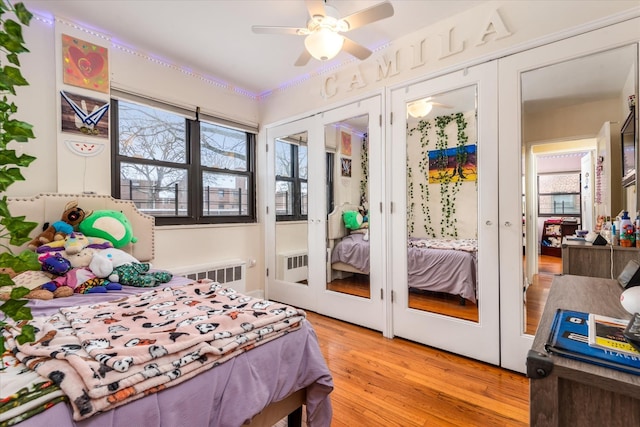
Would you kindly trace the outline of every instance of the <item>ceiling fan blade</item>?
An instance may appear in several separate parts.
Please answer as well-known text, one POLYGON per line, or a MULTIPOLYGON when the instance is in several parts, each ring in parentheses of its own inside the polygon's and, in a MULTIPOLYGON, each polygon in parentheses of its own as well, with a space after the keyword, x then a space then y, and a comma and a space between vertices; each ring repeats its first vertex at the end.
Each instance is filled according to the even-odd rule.
POLYGON ((353 41, 346 37, 344 39, 343 50, 361 60, 368 58, 372 53, 372 51, 365 47, 353 41))
POLYGON ((360 27, 373 22, 393 16, 394 10, 390 2, 386 1, 354 13, 341 19, 348 24, 349 28, 347 31, 360 27))
POLYGON ((434 107, 438 107, 448 109, 454 108, 453 107, 447 104, 443 104, 438 102, 433 102, 429 101, 434 107))
POLYGON ((307 30, 302 28, 289 27, 267 26, 258 26, 254 25, 252 28, 252 32, 259 34, 275 34, 298 35, 302 35, 301 31, 307 30))
POLYGON ((311 58, 311 54, 305 49, 301 54, 296 61, 294 65, 297 66, 303 66, 307 64, 311 58))
POLYGON ((312 18, 317 15, 321 16, 325 16, 326 15, 324 5, 324 1, 322 0, 306 0, 305 2, 309 13, 309 16, 312 18))

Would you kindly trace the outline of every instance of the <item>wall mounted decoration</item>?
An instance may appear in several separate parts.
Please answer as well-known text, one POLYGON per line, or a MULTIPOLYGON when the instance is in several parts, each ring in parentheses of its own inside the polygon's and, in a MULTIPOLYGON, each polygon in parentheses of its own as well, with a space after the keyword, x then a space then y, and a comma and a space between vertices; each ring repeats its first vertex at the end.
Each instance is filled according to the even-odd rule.
POLYGON ((108 49, 80 39, 63 34, 62 39, 63 69, 63 83, 105 93, 109 92, 108 49))
POLYGON ((61 128, 62 132, 76 133, 95 137, 108 138, 108 127, 109 115, 106 113, 110 105, 108 101, 83 96, 61 91, 61 128))
POLYGON ((95 156, 103 152, 105 147, 104 143, 98 142, 91 142, 79 141, 65 140, 65 144, 70 151, 77 155, 85 157, 90 157, 95 156))
POLYGON ((341 132, 341 154, 347 156, 351 156, 352 151, 351 140, 351 134, 346 132, 341 132))
POLYGON ((477 145, 468 143, 469 139, 466 133, 467 122, 462 112, 448 115, 435 117, 431 120, 419 120, 416 126, 408 130, 408 137, 417 132, 420 136, 419 156, 407 157, 407 194, 408 200, 407 225, 410 235, 417 231, 414 227, 418 217, 415 191, 419 194, 421 205, 421 220, 424 230, 424 236, 437 238, 458 237, 457 216, 457 196, 464 182, 473 181, 477 183, 477 145), (438 218, 432 218, 432 208, 439 208, 439 230, 434 226, 438 218), (431 200, 431 184, 439 194, 439 200, 431 200), (412 166, 418 170, 415 175, 412 166), (449 139, 450 134, 452 138, 451 145, 449 139))
POLYGON ((446 182, 467 181, 477 181, 476 150, 476 145, 468 145, 461 147, 456 147, 438 150, 432 150, 428 152, 429 160, 429 184, 446 182))
POLYGON ((342 157, 341 160, 341 175, 344 177, 351 177, 351 159, 346 158, 342 157))

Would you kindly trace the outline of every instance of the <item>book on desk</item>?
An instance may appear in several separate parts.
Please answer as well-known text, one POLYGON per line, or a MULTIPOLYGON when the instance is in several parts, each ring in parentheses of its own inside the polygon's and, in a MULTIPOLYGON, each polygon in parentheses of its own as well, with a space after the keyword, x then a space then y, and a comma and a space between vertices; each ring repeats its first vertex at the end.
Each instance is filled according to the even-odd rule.
POLYGON ((637 375, 640 375, 640 357, 616 351, 589 345, 589 313, 562 309, 557 309, 548 338, 545 344, 545 348, 547 352, 569 358, 602 366, 637 375))

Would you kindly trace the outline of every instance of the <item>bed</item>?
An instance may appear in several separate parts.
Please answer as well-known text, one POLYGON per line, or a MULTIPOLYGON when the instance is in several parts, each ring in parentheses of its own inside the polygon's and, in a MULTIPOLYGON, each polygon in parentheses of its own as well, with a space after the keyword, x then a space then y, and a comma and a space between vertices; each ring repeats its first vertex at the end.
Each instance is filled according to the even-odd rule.
MULTIPOLYGON (((409 238, 407 262, 408 276, 408 287, 414 290, 445 293, 458 296, 464 301, 477 302, 476 290, 477 262, 477 241, 473 239, 433 239, 409 238)), ((328 249, 330 253, 326 276, 333 279, 341 276, 339 272, 353 273, 369 275, 369 250, 368 229, 347 230, 341 217, 345 211, 357 210, 357 205, 346 203, 335 208, 328 216, 328 249)))
MULTIPOLYGON (((56 403, 63 399, 58 391, 51 394, 44 405, 49 407, 31 415, 17 425, 22 427, 57 426, 223 426, 271 426, 289 414, 289 422, 300 424, 303 404, 309 426, 330 426, 332 413, 329 395, 333 387, 332 378, 320 350, 315 332, 301 310, 239 294, 223 285, 206 279, 197 282, 180 276, 151 289, 123 286, 121 290, 97 294, 75 294, 71 297, 28 301, 38 330, 36 342, 15 352, 19 359, 53 378, 59 375, 57 354, 69 350, 67 357, 78 372, 93 372, 82 377, 83 386, 71 386, 74 373, 65 371, 67 403, 56 403), (179 328, 148 318, 153 314, 165 316, 162 306, 183 304, 174 317, 185 316, 179 328), (116 343, 136 328, 160 328, 118 347, 116 343), (206 323, 201 315, 191 316, 198 309, 210 315, 220 314, 224 306, 224 321, 206 323), (95 344, 72 345, 80 334, 89 334, 95 344), (147 371, 135 371, 131 366, 158 368, 164 374, 146 375, 147 371), (117 323, 128 314, 136 314, 138 323, 117 323), (58 351, 49 353, 45 363, 32 355, 53 349, 58 351), (170 362, 166 350, 172 346, 179 357, 170 362), (84 398, 86 384, 93 384, 95 388, 89 388, 90 398, 84 398), (138 344, 145 344, 143 352, 133 352, 138 344), (229 321, 236 326, 222 329, 222 323, 229 321), (216 333, 213 341, 204 338, 216 333), (87 322, 91 317, 101 322, 87 322), (164 376, 174 381, 165 383, 164 376), (161 369, 173 366, 177 369, 161 369)), ((154 255, 154 218, 138 211, 133 203, 99 195, 42 194, 31 198, 10 198, 8 202, 12 216, 25 215, 27 219, 41 224, 59 216, 67 202, 75 199, 84 210, 110 209, 124 212, 131 224, 137 241, 122 248, 142 262, 151 261, 154 255)), ((0 383, 9 384, 6 370, 0 373, 0 383)), ((18 365, 24 375, 32 375, 33 371, 18 365)), ((0 425, 6 408, 0 407, 0 425)), ((11 335, 5 335, 11 345, 11 335)))

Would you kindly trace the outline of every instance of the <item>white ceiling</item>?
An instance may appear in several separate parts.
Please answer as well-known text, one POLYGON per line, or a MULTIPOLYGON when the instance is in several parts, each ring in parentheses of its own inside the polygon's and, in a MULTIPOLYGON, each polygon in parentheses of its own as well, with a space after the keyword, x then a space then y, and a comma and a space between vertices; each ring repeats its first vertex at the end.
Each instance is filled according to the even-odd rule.
MULTIPOLYGON (((333 60, 325 63, 312 59, 305 67, 295 67, 294 63, 304 48, 304 36, 255 34, 251 30, 252 25, 304 27, 309 17, 304 0, 66 0, 24 0, 25 5, 33 13, 49 19, 55 16, 111 37, 114 42, 227 83, 257 95, 288 84, 309 74, 354 59, 349 54, 341 53, 333 60)), ((395 10, 394 16, 345 33, 348 37, 372 50, 383 46, 391 41, 480 4, 485 1, 390 0, 395 10)), ((383 0, 327 0, 343 17, 381 2, 383 0)))

